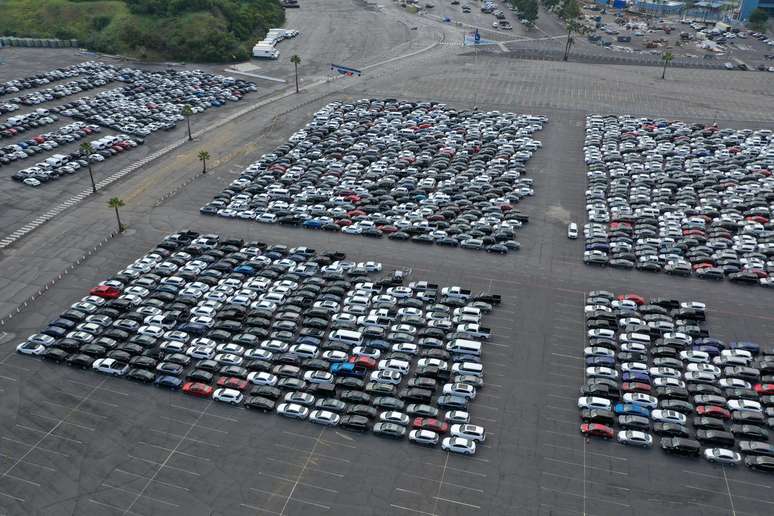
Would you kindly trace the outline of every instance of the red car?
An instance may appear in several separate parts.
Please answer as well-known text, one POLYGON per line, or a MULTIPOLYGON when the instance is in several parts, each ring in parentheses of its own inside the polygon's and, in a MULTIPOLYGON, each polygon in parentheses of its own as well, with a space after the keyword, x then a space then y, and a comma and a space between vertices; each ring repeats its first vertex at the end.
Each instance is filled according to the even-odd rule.
POLYGON ((652 386, 648 384, 640 382, 627 382, 622 384, 622 390, 625 392, 638 392, 648 394, 652 391, 652 386))
POLYGON ((757 384, 753 387, 757 393, 761 395, 774 395, 774 384, 770 383, 764 384, 757 384))
POLYGON ((235 389, 241 391, 245 390, 249 385, 249 381, 233 377, 219 377, 216 383, 219 387, 235 389))
POLYGON ((612 439, 614 436, 614 430, 608 426, 602 424, 594 423, 585 423, 580 425, 580 430, 583 435, 590 436, 600 437, 603 439, 612 439))
POLYGON ((104 285, 100 285, 90 289, 89 293, 92 295, 104 298, 105 299, 113 299, 117 298, 121 295, 121 291, 114 287, 104 285))
POLYGON ((355 366, 370 370, 376 369, 377 365, 377 361, 371 357, 363 356, 356 356, 350 356, 348 360, 349 363, 355 364, 355 366))
POLYGON ((211 398, 214 388, 206 384, 199 382, 186 382, 182 388, 183 393, 188 394, 192 396, 204 398, 211 398))
POLYGON ((730 411, 724 408, 716 406, 705 405, 701 405, 696 407, 696 413, 701 416, 715 417, 727 420, 731 419, 731 415, 730 411))
POLYGON ((428 418, 416 417, 412 423, 412 427, 416 429, 430 430, 440 434, 444 434, 448 431, 449 427, 448 423, 432 418, 428 418))
POLYGON ((636 294, 629 293, 629 294, 620 295, 616 298, 619 300, 629 300, 635 302, 639 306, 646 304, 646 300, 643 297, 636 294))

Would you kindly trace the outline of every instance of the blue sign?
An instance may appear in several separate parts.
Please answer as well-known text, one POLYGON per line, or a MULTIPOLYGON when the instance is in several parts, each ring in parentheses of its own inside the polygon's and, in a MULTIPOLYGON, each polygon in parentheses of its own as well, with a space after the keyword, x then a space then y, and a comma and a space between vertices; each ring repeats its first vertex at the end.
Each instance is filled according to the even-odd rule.
POLYGON ((359 70, 341 65, 331 64, 331 70, 343 75, 352 76, 356 75, 360 77, 363 73, 359 70))

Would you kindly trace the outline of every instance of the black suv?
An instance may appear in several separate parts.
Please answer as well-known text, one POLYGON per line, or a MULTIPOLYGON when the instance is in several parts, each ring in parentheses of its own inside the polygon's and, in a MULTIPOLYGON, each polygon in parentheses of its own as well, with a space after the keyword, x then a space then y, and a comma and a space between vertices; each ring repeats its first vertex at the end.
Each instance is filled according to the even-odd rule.
POLYGON ((661 438, 661 447, 666 453, 678 455, 693 456, 700 456, 701 446, 699 442, 694 440, 676 437, 672 438, 661 438))

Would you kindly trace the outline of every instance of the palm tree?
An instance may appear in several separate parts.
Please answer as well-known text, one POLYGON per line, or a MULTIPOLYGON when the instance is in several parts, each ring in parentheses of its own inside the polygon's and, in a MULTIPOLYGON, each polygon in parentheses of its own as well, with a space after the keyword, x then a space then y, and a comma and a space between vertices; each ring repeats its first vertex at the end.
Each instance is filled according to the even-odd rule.
POLYGON ((108 202, 108 206, 114 209, 116 215, 119 231, 119 232, 123 232, 124 228, 120 218, 119 212, 119 208, 124 206, 125 204, 123 200, 117 197, 112 197, 108 202))
POLYGON ((205 150, 201 150, 198 154, 198 159, 202 162, 203 166, 202 170, 202 174, 206 174, 207 169, 206 166, 206 161, 211 158, 210 157, 209 153, 205 150))
POLYGON ((94 152, 94 150, 91 144, 87 142, 85 142, 80 145, 81 154, 85 155, 85 159, 87 163, 89 173, 92 187, 92 193, 96 193, 96 187, 93 175, 92 164, 90 159, 90 155, 94 152))
POLYGON ((661 59, 663 60, 664 64, 661 78, 665 80, 665 75, 667 67, 672 60, 674 56, 673 55, 670 51, 667 51, 662 54, 661 59))
POLYGON ((580 32, 581 26, 579 22, 573 19, 566 21, 567 38, 564 55, 563 57, 563 61, 568 61, 569 53, 571 48, 574 43, 574 34, 580 32))
POLYGON ((190 122, 190 118, 193 114, 193 110, 189 104, 183 106, 181 113, 186 119, 187 122, 188 140, 192 142, 192 138, 190 122))
POLYGON ((294 65, 295 71, 295 79, 296 93, 299 93, 298 70, 298 66, 301 62, 301 58, 296 54, 294 54, 290 59, 291 63, 295 64, 294 65))

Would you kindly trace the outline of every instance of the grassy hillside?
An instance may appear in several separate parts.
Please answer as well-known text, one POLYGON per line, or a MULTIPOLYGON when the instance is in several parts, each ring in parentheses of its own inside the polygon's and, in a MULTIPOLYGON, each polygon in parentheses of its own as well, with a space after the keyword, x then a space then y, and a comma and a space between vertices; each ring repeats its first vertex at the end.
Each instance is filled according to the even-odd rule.
POLYGON ((285 15, 278 0, 0 0, 0 35, 26 37, 77 39, 84 45, 93 50, 151 59, 173 60, 195 62, 225 62, 248 59, 251 45, 263 36, 268 29, 282 24, 285 15))

